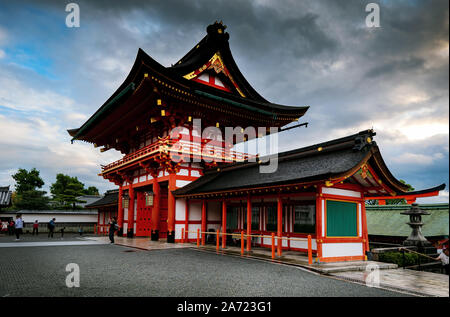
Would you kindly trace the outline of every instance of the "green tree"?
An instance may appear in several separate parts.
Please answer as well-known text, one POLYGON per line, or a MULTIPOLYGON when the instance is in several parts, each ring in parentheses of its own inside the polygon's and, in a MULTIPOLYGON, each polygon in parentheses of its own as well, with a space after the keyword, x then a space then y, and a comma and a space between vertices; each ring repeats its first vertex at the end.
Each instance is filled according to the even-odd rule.
POLYGON ((37 189, 40 188, 44 185, 44 181, 42 179, 39 175, 39 171, 34 168, 29 171, 25 169, 20 168, 12 177, 16 181, 15 187, 16 191, 13 197, 13 205, 15 209, 42 210, 48 208, 49 197, 45 196, 46 192, 37 189))
POLYGON ((50 189, 54 202, 56 202, 58 208, 67 209, 77 209, 81 208, 76 205, 77 203, 81 203, 86 202, 76 198, 85 194, 84 184, 79 181, 77 177, 73 177, 59 173, 56 176, 56 182, 51 185, 50 189))
POLYGON ((95 186, 91 186, 86 189, 84 189, 84 194, 87 195, 99 195, 99 191, 98 190, 95 186))

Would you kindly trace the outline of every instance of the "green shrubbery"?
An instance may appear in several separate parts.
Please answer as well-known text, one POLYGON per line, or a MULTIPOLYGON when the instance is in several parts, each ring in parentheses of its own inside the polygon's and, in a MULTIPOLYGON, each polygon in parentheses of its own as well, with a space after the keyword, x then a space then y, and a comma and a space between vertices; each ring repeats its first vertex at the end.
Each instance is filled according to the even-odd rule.
MULTIPOLYGON (((403 260, 403 256, 402 252, 386 252, 384 253, 380 253, 379 256, 379 261, 397 264, 400 268, 404 266, 403 260)), ((410 266, 418 264, 418 255, 416 254, 405 252, 404 256, 405 262, 405 266, 410 266)))

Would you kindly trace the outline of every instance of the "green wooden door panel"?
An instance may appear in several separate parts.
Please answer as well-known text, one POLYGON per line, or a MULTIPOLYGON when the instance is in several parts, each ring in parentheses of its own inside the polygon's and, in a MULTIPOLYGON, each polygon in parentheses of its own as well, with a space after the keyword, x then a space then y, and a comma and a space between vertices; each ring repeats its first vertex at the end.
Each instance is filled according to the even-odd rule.
POLYGON ((327 200, 326 205, 326 229, 328 237, 357 237, 357 203, 344 202, 340 201, 327 200))

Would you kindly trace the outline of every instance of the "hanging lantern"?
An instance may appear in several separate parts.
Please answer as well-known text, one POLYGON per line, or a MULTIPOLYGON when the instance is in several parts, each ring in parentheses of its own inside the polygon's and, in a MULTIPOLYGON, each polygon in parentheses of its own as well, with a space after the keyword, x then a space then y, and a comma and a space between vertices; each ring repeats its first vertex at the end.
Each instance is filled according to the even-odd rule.
POLYGON ((126 192, 124 195, 123 193, 122 200, 122 208, 128 208, 129 204, 129 196, 126 192))
POLYGON ((145 192, 145 205, 148 206, 153 206, 154 198, 154 193, 152 192, 145 192))

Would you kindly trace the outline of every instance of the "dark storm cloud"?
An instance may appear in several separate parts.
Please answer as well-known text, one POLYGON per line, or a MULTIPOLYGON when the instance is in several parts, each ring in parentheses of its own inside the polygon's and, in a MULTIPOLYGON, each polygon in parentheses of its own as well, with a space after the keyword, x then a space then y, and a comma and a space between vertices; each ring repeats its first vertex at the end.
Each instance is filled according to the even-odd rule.
MULTIPOLYGON (((31 42, 33 36, 50 47, 48 54, 53 62, 51 70, 60 77, 57 81, 51 79, 29 82, 33 86, 49 85, 75 100, 80 113, 89 117, 110 96, 125 78, 140 47, 165 66, 175 62, 205 36, 207 24, 222 19, 230 35, 230 45, 238 66, 254 88, 270 101, 290 105, 307 105, 311 107, 303 119, 310 122, 309 128, 289 131, 279 142, 283 150, 327 140, 374 126, 378 133, 378 138, 388 165, 394 174, 420 188, 448 181, 448 134, 439 132, 434 136, 421 138, 408 129, 412 124, 421 129, 420 122, 432 122, 424 129, 448 123, 448 0, 396 1, 337 0, 319 1, 178 1, 174 0, 158 1, 73 1, 81 6, 81 28, 75 30, 65 29, 56 34, 57 42, 42 36, 42 30, 51 31, 42 16, 30 20, 24 13, 13 19, 13 13, 26 6, 35 8, 39 12, 49 12, 48 23, 52 26, 64 23, 66 1, 10 1, 8 21, 0 21, 0 26, 14 26, 16 39, 26 37, 31 42), (378 2, 381 12, 381 28, 371 30, 365 26, 365 7, 368 2, 378 2), (417 159, 422 157, 431 164, 417 164, 417 159), (405 154, 403 163, 395 160, 405 154)), ((70 128, 80 125, 84 119, 72 120, 70 128)), ((23 73, 18 77, 31 78, 23 73)), ((94 176, 96 171, 94 167, 90 167, 94 176)))

